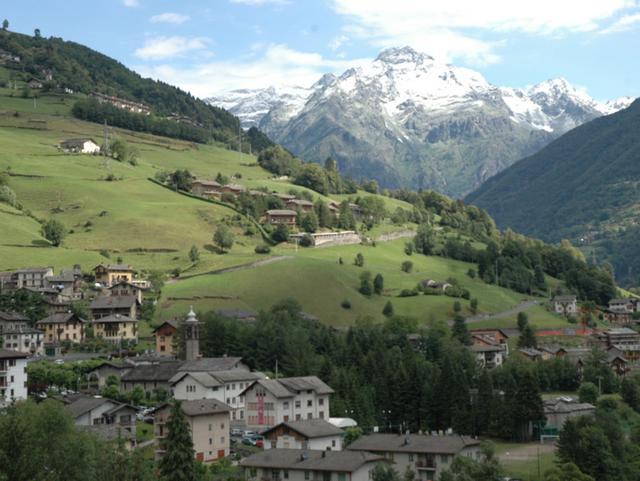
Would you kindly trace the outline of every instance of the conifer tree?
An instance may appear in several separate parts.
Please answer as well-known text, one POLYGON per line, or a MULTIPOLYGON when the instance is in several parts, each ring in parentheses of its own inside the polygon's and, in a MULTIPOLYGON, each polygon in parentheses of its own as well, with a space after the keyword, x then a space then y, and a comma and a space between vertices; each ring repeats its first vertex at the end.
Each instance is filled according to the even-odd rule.
POLYGON ((171 405, 169 418, 165 428, 168 430, 165 440, 166 446, 166 451, 159 464, 160 472, 164 480, 169 481, 195 481, 195 467, 193 443, 189 426, 181 406, 181 402, 175 399, 171 405))
POLYGON ((374 279, 373 284, 375 294, 380 295, 383 293, 384 287, 384 280, 382 275, 381 274, 377 274, 374 279))
POLYGON ((385 317, 392 317, 394 314, 394 309, 392 304, 391 301, 387 301, 387 302, 384 307, 382 312, 385 317))
POLYGON ((459 314, 455 314, 454 321, 452 331, 452 336, 460 341, 463 345, 471 345, 472 341, 463 316, 459 314))

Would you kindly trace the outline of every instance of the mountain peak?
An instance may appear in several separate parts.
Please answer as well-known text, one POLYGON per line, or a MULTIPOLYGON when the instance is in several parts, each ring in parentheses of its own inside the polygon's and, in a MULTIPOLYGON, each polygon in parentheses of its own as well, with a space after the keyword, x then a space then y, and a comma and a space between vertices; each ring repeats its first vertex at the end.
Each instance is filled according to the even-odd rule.
POLYGON ((408 62, 413 63, 421 63, 425 61, 433 61, 434 58, 424 53, 421 53, 409 46, 403 47, 395 47, 386 49, 381 52, 380 53, 375 60, 387 63, 404 63, 408 62))

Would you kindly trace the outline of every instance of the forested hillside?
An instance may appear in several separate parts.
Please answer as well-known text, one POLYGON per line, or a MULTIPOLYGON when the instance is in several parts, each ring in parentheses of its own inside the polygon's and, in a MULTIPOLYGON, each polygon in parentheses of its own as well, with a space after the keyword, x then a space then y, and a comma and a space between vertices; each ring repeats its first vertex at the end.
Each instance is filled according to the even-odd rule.
POLYGON ((633 234, 637 220, 637 210, 640 203, 640 101, 636 100, 628 109, 606 117, 599 118, 569 132, 533 156, 526 158, 489 180, 479 189, 468 196, 466 200, 488 210, 500 227, 510 227, 520 232, 554 242, 567 238, 589 248, 599 261, 608 260, 614 265, 618 277, 629 283, 636 283, 640 272, 640 259, 636 238, 633 234))
MULTIPOLYGON (((151 107, 153 116, 161 119, 170 116, 187 118, 203 132, 200 136, 192 135, 187 140, 205 140, 205 136, 236 148, 238 143, 239 121, 236 117, 223 109, 209 105, 187 92, 166 83, 142 77, 116 60, 80 44, 54 37, 29 36, 12 32, 0 31, 0 49, 20 57, 20 61, 7 65, 13 68, 12 80, 28 80, 31 76, 43 81, 45 90, 67 89, 87 94, 95 91, 143 103, 151 107)), ((120 119, 106 118, 105 113, 100 117, 82 117, 90 120, 121 120, 117 126, 131 129, 135 122, 141 123, 142 115, 121 113, 121 117, 126 117, 126 124, 120 119)), ((252 148, 273 144, 264 136, 254 132, 250 135, 244 135, 243 142, 248 150, 249 142, 257 144, 252 148)), ((175 130, 185 130, 186 126, 180 125, 175 130)), ((164 136, 172 131, 163 131, 164 136)), ((154 132, 153 128, 144 131, 154 132)))

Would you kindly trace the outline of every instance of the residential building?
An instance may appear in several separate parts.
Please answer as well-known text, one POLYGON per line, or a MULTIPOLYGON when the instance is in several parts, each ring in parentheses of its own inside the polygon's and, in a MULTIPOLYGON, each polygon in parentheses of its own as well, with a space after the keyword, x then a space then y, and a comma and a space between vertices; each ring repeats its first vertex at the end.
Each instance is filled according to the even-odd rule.
POLYGON ((170 380, 176 374, 181 363, 180 361, 169 360, 166 362, 161 362, 154 364, 148 364, 136 365, 122 374, 120 382, 121 391, 126 393, 132 391, 136 386, 140 386, 144 391, 152 393, 158 390, 162 390, 169 393, 171 388, 170 380))
POLYGON ((133 368, 131 364, 119 361, 104 361, 103 363, 88 371, 88 378, 90 386, 99 390, 103 389, 107 384, 107 381, 110 376, 115 376, 119 381, 124 374, 133 368))
POLYGON ((43 81, 34 77, 32 77, 28 82, 27 80, 27 85, 32 89, 42 89, 43 87, 43 81))
POLYGON ((174 356, 176 346, 174 345, 177 341, 178 321, 174 320, 163 321, 163 323, 152 331, 155 338, 155 353, 161 356, 174 356))
POLYGON ((382 456, 365 452, 291 449, 270 449, 255 453, 242 460, 240 464, 244 469, 246 481, 369 481, 372 477, 372 471, 378 463, 388 462, 382 456))
POLYGON ((29 323, 30 319, 25 315, 14 312, 0 311, 0 335, 5 331, 12 331, 20 329, 26 329, 29 327, 29 323))
POLYGON ((333 424, 323 419, 304 419, 306 420, 290 421, 281 423, 261 433, 265 439, 264 444, 264 449, 291 449, 341 451, 344 432, 333 424))
POLYGON ((181 364, 179 370, 186 372, 211 372, 237 370, 251 371, 246 363, 244 363, 241 357, 222 356, 224 357, 208 358, 198 358, 191 360, 187 360, 181 364))
POLYGON ((235 195, 242 193, 241 192, 247 191, 245 187, 237 184, 225 184, 220 186, 219 190, 221 195, 227 193, 235 195))
POLYGON ((608 304, 609 310, 616 312, 633 312, 637 311, 638 305, 638 299, 626 298, 616 298, 610 300, 608 304))
POLYGON ((553 428, 561 430, 566 420, 573 417, 584 416, 594 416, 596 407, 588 403, 581 403, 572 398, 566 397, 558 397, 560 398, 545 400, 543 405, 547 428, 553 428))
POLYGON ((254 382, 240 395, 244 396, 247 426, 259 430, 263 430, 287 421, 306 419, 328 419, 330 410, 330 395, 335 391, 316 376, 273 379, 260 379, 254 382))
POLYGON ((281 209, 274 209, 266 211, 266 219, 268 223, 272 225, 276 225, 283 224, 289 226, 295 226, 296 224, 297 213, 293 210, 281 209))
POLYGON ((36 329, 26 327, 10 330, 5 330, 0 333, 4 346, 0 345, 0 348, 4 347, 5 349, 18 351, 30 355, 40 355, 44 354, 44 332, 36 329))
POLYGON ((130 317, 118 314, 114 314, 108 316, 97 318, 92 323, 94 330, 94 335, 97 337, 113 343, 120 343, 124 341, 129 341, 137 343, 138 339, 138 320, 130 317))
POLYGON ((488 369, 496 368, 502 365, 508 356, 508 346, 507 342, 501 343, 495 340, 495 338, 489 335, 479 334, 471 334, 472 344, 469 348, 475 355, 478 366, 488 369))
POLYGON ((53 314, 35 323, 37 328, 44 331, 44 341, 47 343, 54 343, 64 341, 68 341, 78 343, 84 341, 85 332, 85 328, 89 323, 72 312, 63 313, 53 314))
POLYGON ((91 302, 89 307, 94 321, 107 316, 119 315, 133 319, 137 319, 137 310, 140 304, 135 296, 118 296, 102 295, 97 297, 91 302))
POLYGON ((139 286, 126 281, 121 281, 111 285, 108 289, 110 296, 115 297, 125 297, 132 296, 136 298, 138 304, 142 304, 144 292, 146 289, 139 286))
POLYGON ((507 344, 508 338, 512 337, 506 330, 502 329, 473 329, 469 331, 472 336, 476 335, 489 338, 498 343, 503 344, 507 344))
POLYGON ((46 278, 46 288, 53 289, 58 293, 58 297, 61 300, 79 300, 83 298, 82 285, 82 274, 78 275, 76 269, 70 269, 68 270, 63 270, 59 275, 55 275, 46 278))
POLYGON ((312 212, 313 208, 313 202, 307 200, 301 199, 292 199, 285 202, 285 206, 289 209, 294 210, 299 210, 304 213, 312 212))
POLYGON ((416 481, 434 481, 440 478, 442 472, 450 467, 453 460, 456 456, 465 456, 476 459, 480 458, 481 454, 479 449, 480 441, 467 436, 455 435, 444 435, 440 436, 415 434, 402 435, 394 434, 372 434, 361 437, 349 445, 347 449, 354 451, 364 451, 385 456, 401 477, 409 467, 416 472, 416 481))
POLYGON ((562 315, 566 317, 576 315, 578 311, 577 300, 576 295, 563 295, 561 296, 555 296, 551 301, 552 307, 555 312, 562 315))
POLYGON ((629 326, 635 323, 635 321, 633 318, 634 313, 630 311, 614 310, 608 309, 604 309, 603 314, 604 320, 613 325, 618 326, 629 326))
POLYGON ((640 362, 640 333, 629 328, 625 327, 608 329, 595 333, 595 339, 598 346, 607 350, 615 347, 619 353, 621 353, 628 362, 633 363, 640 362))
POLYGON ((12 402, 27 399, 27 354, 12 350, 7 350, 0 348, 0 408, 12 402))
POLYGON ((196 195, 209 198, 219 196, 220 192, 221 184, 215 181, 209 180, 203 180, 199 179, 192 182, 191 192, 196 195))
POLYGON ((100 103, 107 103, 124 110, 145 115, 151 115, 151 109, 146 105, 139 102, 132 101, 113 96, 108 95, 97 92, 93 92, 89 95, 96 99, 100 103))
POLYGON ((12 275, 12 279, 15 289, 26 288, 43 288, 47 287, 46 279, 54 275, 52 267, 38 267, 34 268, 27 268, 14 271, 12 275))
MULTIPOLYGON (((189 424, 196 460, 205 463, 209 463, 229 455, 230 443, 229 429, 230 419, 230 408, 225 404, 217 400, 194 400, 181 402, 181 407, 189 424)), ((162 458, 166 451, 165 439, 168 434, 167 422, 170 415, 170 405, 166 404, 156 410, 154 417, 154 432, 157 442, 156 459, 162 458)))
POLYGON ((108 287, 112 285, 123 281, 131 283, 133 279, 133 269, 130 265, 120 264, 109 265, 99 264, 93 270, 96 282, 104 286, 108 287))
POLYGON ((74 139, 68 139, 60 142, 59 147, 64 152, 73 153, 96 154, 100 152, 100 147, 93 139, 89 138, 76 138, 74 139))
POLYGON ((231 408, 231 421, 245 420, 245 411, 244 398, 240 395, 254 380, 265 378, 264 374, 241 369, 218 371, 181 371, 174 375, 170 382, 173 395, 175 399, 184 400, 215 399, 225 403, 231 408))

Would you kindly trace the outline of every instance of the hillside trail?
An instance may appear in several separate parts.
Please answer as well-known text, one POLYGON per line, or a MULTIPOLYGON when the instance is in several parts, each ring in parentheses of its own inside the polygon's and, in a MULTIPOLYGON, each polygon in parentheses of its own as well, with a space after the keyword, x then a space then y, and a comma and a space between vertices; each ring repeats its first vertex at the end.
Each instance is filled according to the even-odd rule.
MULTIPOLYGON (((475 322, 492 319, 497 319, 516 315, 520 312, 529 309, 529 308, 540 304, 540 300, 525 300, 506 310, 494 313, 479 314, 465 318, 466 324, 471 324, 475 322)), ((450 318, 447 322, 449 326, 453 325, 453 320, 450 318)))
POLYGON ((169 279, 165 284, 173 284, 196 277, 225 274, 245 270, 252 269, 273 263, 282 261, 293 258, 295 256, 282 255, 278 256, 274 256, 266 259, 262 259, 254 262, 234 266, 215 270, 191 275, 178 278, 169 279))

